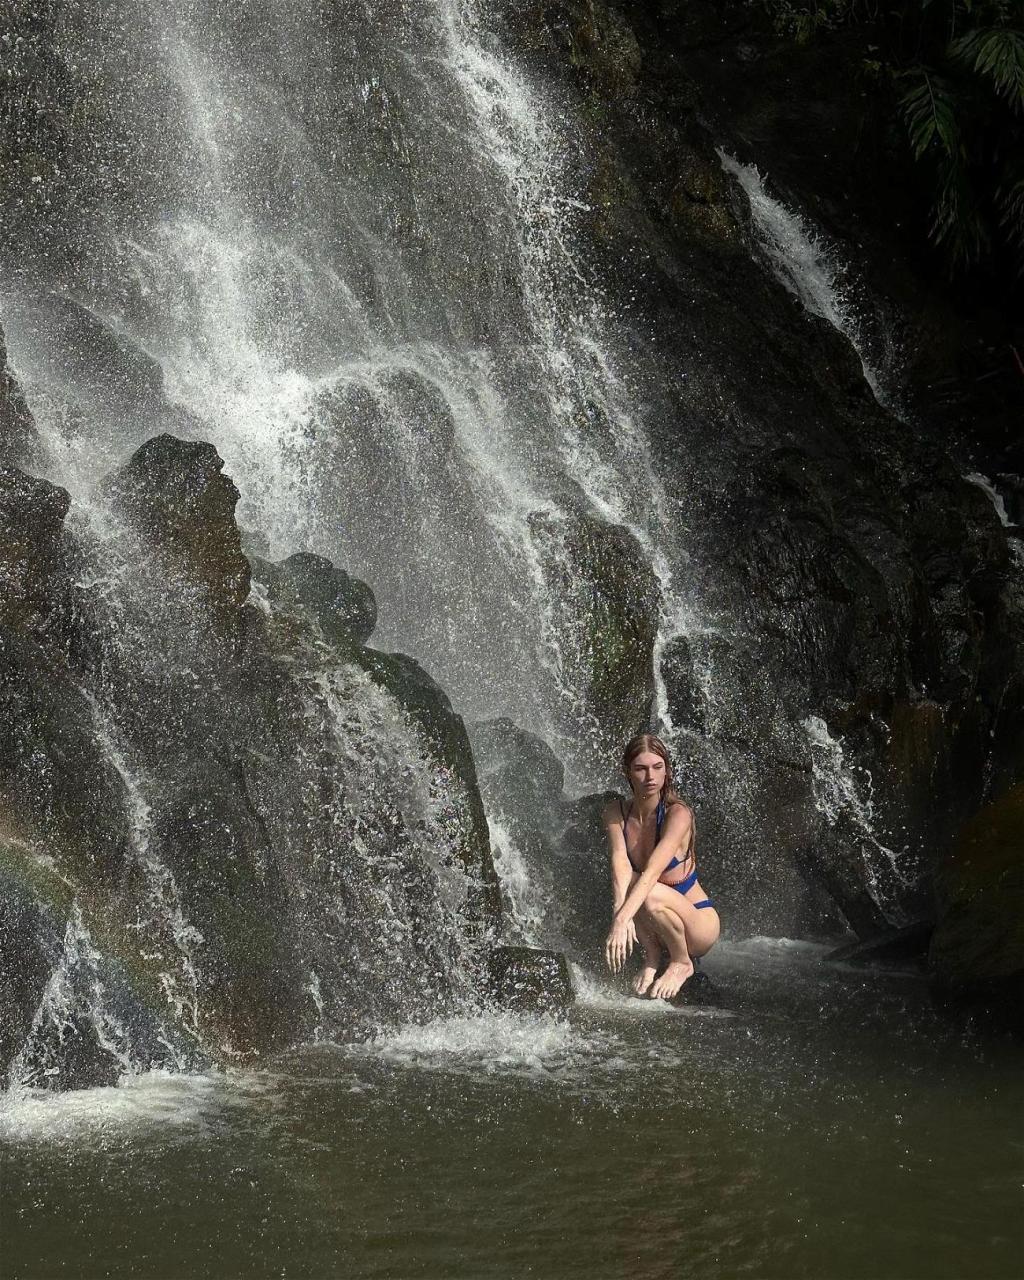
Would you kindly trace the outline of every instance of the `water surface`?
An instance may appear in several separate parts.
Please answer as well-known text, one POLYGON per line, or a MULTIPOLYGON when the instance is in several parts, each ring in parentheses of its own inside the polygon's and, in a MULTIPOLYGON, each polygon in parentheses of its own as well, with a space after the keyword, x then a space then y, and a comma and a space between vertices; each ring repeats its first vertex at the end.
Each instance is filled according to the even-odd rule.
POLYGON ((258 1071, 211 1077, 142 1076, 113 1089, 7 1100, 0 1115, 4 1147, 4 1280, 50 1277, 521 1277, 806 1277, 818 1280, 1017 1277, 1023 1241, 1016 1203, 1024 1171, 1019 1048, 973 1035, 933 1014, 920 978, 826 966, 820 948, 777 940, 754 940, 722 948, 709 965, 713 1000, 680 1009, 633 999, 580 977, 581 999, 566 1021, 487 1015, 385 1031, 362 1043, 309 1046, 258 1071))

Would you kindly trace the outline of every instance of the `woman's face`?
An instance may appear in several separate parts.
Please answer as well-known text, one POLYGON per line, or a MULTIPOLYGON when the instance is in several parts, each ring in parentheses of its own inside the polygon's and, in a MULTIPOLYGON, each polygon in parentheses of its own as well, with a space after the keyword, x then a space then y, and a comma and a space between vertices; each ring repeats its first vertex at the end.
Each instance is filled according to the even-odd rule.
POLYGON ((656 752, 641 752, 630 762, 628 779, 635 795, 641 799, 657 794, 665 784, 666 772, 665 761, 656 752))

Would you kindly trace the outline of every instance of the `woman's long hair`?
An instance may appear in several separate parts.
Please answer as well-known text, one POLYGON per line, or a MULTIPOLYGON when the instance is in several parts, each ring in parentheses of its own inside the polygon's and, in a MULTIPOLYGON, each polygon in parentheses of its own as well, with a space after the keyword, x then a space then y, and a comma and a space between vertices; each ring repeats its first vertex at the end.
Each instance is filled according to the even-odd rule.
POLYGON ((661 800, 667 808, 682 802, 674 788, 674 778, 672 764, 667 747, 661 739, 654 734, 642 733, 632 738, 625 746, 622 759, 622 769, 628 780, 630 767, 634 759, 643 752, 652 752, 661 757, 665 764, 665 781, 660 792, 661 800))

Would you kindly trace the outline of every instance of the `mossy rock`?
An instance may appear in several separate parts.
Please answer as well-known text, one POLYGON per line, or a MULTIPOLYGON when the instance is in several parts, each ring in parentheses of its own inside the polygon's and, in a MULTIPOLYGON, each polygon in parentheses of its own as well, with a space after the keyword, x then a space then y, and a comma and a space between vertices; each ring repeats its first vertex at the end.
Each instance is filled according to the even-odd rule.
POLYGON ((371 649, 360 649, 354 657, 373 680, 392 695, 419 730, 438 761, 462 784, 468 809, 465 815, 467 838, 457 851, 467 873, 479 881, 480 891, 469 924, 482 927, 496 926, 501 913, 499 884, 491 855, 489 833, 476 773, 476 767, 464 721, 454 710, 447 695, 415 659, 400 653, 385 653, 371 649))
POLYGON ((562 664, 572 673, 572 685, 584 690, 585 710, 593 720, 595 760, 615 760, 625 740, 649 725, 654 700, 654 648, 660 613, 659 582, 639 542, 625 527, 610 524, 583 509, 558 519, 536 513, 530 521, 545 556, 545 571, 563 608, 573 613, 573 625, 559 628, 562 664))
POLYGON ((1010 1015, 1024 1029, 1024 809, 1024 782, 978 812, 962 829, 950 853, 939 866, 935 878, 938 918, 929 953, 931 967, 941 991, 985 1006, 996 1015, 1010 1015))

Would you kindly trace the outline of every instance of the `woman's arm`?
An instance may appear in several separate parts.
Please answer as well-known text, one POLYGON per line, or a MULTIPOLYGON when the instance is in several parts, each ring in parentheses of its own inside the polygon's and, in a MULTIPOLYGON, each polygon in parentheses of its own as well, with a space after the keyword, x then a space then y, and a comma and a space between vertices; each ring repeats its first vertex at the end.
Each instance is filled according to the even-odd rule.
POLYGON ((616 801, 606 807, 604 814, 604 824, 608 838, 613 896, 613 924, 606 943, 606 960, 613 972, 618 972, 637 941, 635 927, 631 921, 616 926, 616 918, 626 899, 634 871, 627 853, 621 821, 621 809, 616 801))
POLYGON ((692 823, 691 811, 683 804, 673 804, 667 812, 660 840, 653 850, 646 866, 616 912, 615 923, 631 924, 635 915, 677 852, 688 842, 692 823))
POLYGON ((612 906, 613 914, 620 909, 626 897, 633 872, 626 849, 621 822, 621 812, 617 803, 612 803, 606 807, 603 817, 606 833, 608 838, 612 889, 612 906))

